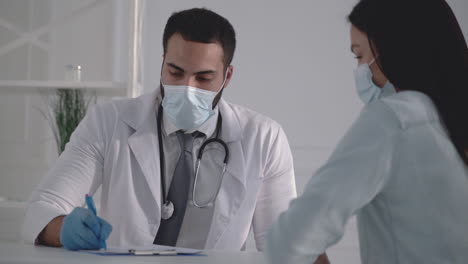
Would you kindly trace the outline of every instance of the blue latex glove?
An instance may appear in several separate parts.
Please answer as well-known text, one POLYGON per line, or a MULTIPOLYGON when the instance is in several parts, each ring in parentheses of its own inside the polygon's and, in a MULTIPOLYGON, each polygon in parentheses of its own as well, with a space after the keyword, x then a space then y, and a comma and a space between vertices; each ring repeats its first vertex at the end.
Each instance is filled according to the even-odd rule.
POLYGON ((102 218, 98 217, 90 210, 85 208, 77 207, 68 215, 64 218, 60 234, 60 241, 63 246, 68 249, 73 250, 88 249, 86 250, 95 249, 101 249, 101 241, 106 241, 112 230, 112 226, 102 218))

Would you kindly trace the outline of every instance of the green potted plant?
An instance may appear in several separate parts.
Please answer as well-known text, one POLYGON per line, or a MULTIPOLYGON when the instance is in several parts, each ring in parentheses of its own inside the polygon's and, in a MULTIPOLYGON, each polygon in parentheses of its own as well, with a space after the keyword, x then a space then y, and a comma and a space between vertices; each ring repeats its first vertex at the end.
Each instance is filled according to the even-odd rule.
POLYGON ((56 90, 55 93, 49 94, 46 95, 47 101, 47 109, 46 113, 43 113, 51 128, 56 143, 58 155, 59 155, 64 151, 66 144, 70 141, 70 136, 84 117, 90 105, 96 103, 96 93, 79 89, 66 89, 62 88, 56 90))

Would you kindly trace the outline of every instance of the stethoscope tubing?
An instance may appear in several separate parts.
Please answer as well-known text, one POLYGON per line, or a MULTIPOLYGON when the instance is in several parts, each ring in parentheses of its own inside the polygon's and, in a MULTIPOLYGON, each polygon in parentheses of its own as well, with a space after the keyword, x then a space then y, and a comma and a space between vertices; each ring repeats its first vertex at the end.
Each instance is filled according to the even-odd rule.
MULTIPOLYGON (((194 185, 192 191, 192 201, 194 205, 198 208, 204 208, 210 206, 214 201, 219 193, 223 178, 226 171, 230 156, 229 149, 227 145, 223 140, 219 139, 219 135, 221 128, 222 120, 222 116, 219 114, 216 127, 216 137, 206 140, 201 146, 198 152, 197 157, 194 185), (196 202, 195 195, 200 165, 203 156, 203 152, 206 146, 212 143, 218 143, 223 147, 225 152, 225 156, 223 162, 223 170, 221 176, 215 196, 207 203, 205 205, 201 205, 196 202)), ((166 194, 165 169, 165 156, 164 151, 161 151, 163 147, 161 122, 162 123, 163 108, 161 104, 158 109, 157 123, 157 127, 160 159, 160 167, 161 183, 162 193, 163 205, 169 205, 166 194)))

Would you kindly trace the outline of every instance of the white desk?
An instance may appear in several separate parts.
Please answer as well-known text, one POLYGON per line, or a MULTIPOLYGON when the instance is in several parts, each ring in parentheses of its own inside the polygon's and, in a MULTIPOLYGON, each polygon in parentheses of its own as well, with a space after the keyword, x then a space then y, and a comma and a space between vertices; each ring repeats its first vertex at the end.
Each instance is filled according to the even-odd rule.
POLYGON ((57 263, 71 264, 78 263, 82 264, 117 263, 115 264, 123 263, 132 264, 147 263, 178 264, 190 263, 191 264, 213 264, 217 263, 228 264, 267 264, 266 258, 262 253, 256 252, 221 252, 217 251, 205 252, 207 256, 168 256, 164 257, 156 256, 101 256, 80 252, 69 251, 62 248, 52 248, 16 243, 0 242, 0 263, 29 263, 46 264, 57 263))

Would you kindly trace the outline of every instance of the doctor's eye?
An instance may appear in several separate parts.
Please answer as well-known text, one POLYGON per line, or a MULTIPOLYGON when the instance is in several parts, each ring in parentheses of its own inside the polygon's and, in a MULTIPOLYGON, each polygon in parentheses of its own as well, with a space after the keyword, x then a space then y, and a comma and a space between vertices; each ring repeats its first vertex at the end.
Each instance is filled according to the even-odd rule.
POLYGON ((183 75, 183 73, 181 72, 173 72, 171 71, 169 72, 171 76, 176 77, 182 77, 183 75))
POLYGON ((199 76, 198 75, 197 80, 201 82, 206 82, 211 81, 211 79, 204 77, 199 76))
POLYGON ((362 56, 355 56, 355 59, 360 60, 362 59, 362 56))

